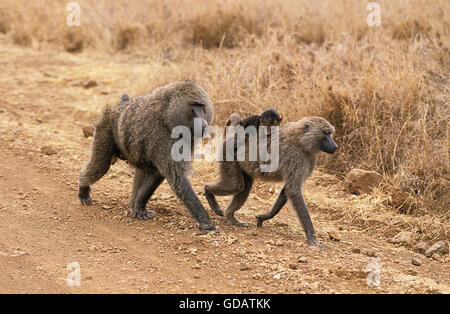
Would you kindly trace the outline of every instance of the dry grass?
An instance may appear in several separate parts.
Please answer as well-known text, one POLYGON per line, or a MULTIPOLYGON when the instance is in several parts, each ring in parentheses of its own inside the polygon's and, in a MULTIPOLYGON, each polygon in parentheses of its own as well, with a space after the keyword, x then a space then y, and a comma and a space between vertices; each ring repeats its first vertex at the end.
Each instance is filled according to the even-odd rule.
POLYGON ((125 1, 80 1, 82 12, 82 27, 69 29, 65 23, 65 2, 3 0, 0 4, 0 30, 19 44, 100 54, 123 53, 147 57, 146 65, 137 70, 132 68, 121 74, 129 86, 122 87, 134 93, 144 93, 152 87, 175 79, 192 78, 207 89, 216 103, 216 123, 222 124, 232 112, 250 114, 269 107, 277 108, 289 121, 310 114, 326 116, 337 128, 337 142, 342 146, 337 156, 322 158, 321 165, 342 176, 354 166, 380 171, 385 178, 381 191, 389 196, 389 205, 402 213, 421 215, 425 213, 436 214, 448 219, 450 175, 449 170, 449 134, 450 18, 450 2, 442 0, 379 1, 382 9, 382 27, 367 27, 365 3, 360 1, 254 1, 222 1, 219 5, 214 1, 173 0, 168 4, 149 0, 132 3, 125 1))

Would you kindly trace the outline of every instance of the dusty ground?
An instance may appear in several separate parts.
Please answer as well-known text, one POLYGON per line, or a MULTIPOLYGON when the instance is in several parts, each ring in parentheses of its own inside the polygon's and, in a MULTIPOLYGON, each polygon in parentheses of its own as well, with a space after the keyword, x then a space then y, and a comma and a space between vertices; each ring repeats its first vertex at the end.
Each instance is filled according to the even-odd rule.
MULTIPOLYGON (((140 293, 419 293, 450 292, 450 269, 448 259, 435 260, 427 258, 406 247, 393 245, 384 237, 378 237, 329 213, 329 207, 345 206, 347 211, 357 210, 359 199, 343 192, 338 179, 317 171, 306 187, 305 194, 321 242, 330 249, 324 250, 308 246, 296 217, 289 206, 282 210, 280 215, 257 230, 254 216, 267 210, 274 199, 279 185, 258 184, 246 205, 237 215, 251 226, 245 229, 227 226, 221 217, 212 216, 221 233, 217 235, 199 235, 196 224, 181 203, 176 200, 166 182, 159 188, 148 206, 157 213, 151 221, 137 221, 126 216, 127 200, 131 187, 130 169, 122 162, 114 166, 107 176, 93 186, 93 207, 82 207, 76 195, 78 170, 88 154, 90 138, 84 138, 81 129, 92 122, 101 105, 117 101, 122 91, 119 74, 122 67, 138 67, 141 60, 69 54, 20 48, 1 41, 0 46, 0 140, 2 165, 0 173, 0 293, 97 293, 101 292, 140 293), (81 267, 81 287, 68 287, 65 279, 69 272, 66 267, 69 262, 78 262, 81 267), (379 287, 370 287, 366 281, 370 272, 367 268, 376 256, 381 271, 379 287), (72 83, 77 80, 87 78, 97 81, 99 86, 87 89, 72 83), (336 227, 343 238, 339 241, 330 240, 325 230, 336 227), (421 266, 413 266, 410 260, 415 257, 421 260, 421 266)), ((192 178, 194 187, 204 205, 208 205, 201 191, 204 183, 213 179, 210 165, 198 167, 192 178)), ((228 199, 221 199, 223 206, 228 199)))

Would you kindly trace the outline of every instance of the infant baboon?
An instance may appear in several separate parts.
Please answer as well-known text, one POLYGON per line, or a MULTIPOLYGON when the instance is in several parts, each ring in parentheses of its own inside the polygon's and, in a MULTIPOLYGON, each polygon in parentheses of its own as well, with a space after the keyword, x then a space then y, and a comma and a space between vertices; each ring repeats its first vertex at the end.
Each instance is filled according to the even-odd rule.
POLYGON ((279 126, 283 119, 281 115, 279 115, 277 111, 273 109, 269 109, 264 111, 261 115, 256 115, 248 117, 244 119, 240 118, 240 116, 236 113, 232 114, 227 121, 225 126, 237 126, 239 125, 245 128, 249 126, 253 126, 258 129, 261 125, 267 127, 267 133, 269 136, 271 131, 270 126, 279 126))
MULTIPOLYGON (((136 170, 132 195, 130 201, 132 217, 143 219, 150 219, 153 214, 146 209, 146 203, 159 185, 166 179, 177 197, 182 201, 199 224, 200 230, 217 231, 208 214, 194 192, 186 176, 191 165, 190 161, 174 161, 171 155, 172 144, 179 139, 171 139, 171 132, 175 126, 186 126, 191 130, 192 142, 194 138, 194 118, 201 118, 202 133, 213 118, 213 106, 209 96, 204 89, 196 85, 193 81, 185 80, 158 87, 149 94, 128 99, 122 95, 122 100, 115 109, 106 106, 96 124, 95 132, 89 159, 83 166, 80 173, 78 195, 82 204, 87 205, 93 204, 90 197, 90 185, 100 179, 110 168, 111 161, 115 154, 122 155, 136 170)), ((191 154, 194 148, 192 144, 191 154)))
POLYGON ((284 185, 270 211, 263 215, 258 216, 258 227, 262 226, 262 222, 276 215, 289 199, 300 220, 308 241, 312 245, 321 246, 317 241, 310 216, 302 195, 302 185, 314 169, 317 154, 321 151, 332 154, 336 151, 338 147, 332 138, 335 129, 328 121, 320 117, 308 117, 295 122, 288 123, 279 129, 279 166, 277 170, 272 172, 261 172, 260 167, 261 161, 220 161, 220 182, 205 184, 205 195, 212 210, 218 214, 224 215, 214 195, 234 195, 225 213, 227 222, 239 226, 246 226, 234 217, 234 213, 245 203, 251 190, 253 181, 256 177, 268 181, 284 181, 284 185))

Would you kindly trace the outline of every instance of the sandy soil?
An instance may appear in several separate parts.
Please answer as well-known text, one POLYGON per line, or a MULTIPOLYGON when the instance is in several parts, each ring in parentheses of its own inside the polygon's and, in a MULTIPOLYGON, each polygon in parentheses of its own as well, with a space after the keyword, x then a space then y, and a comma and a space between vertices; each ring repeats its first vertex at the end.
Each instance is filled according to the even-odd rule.
MULTIPOLYGON (((329 250, 323 250, 308 246, 297 219, 289 205, 283 209, 278 217, 265 223, 263 229, 257 229, 255 215, 265 212, 275 198, 279 185, 257 184, 248 202, 238 214, 240 219, 249 223, 248 229, 226 226, 222 218, 211 214, 221 234, 202 235, 198 232, 197 225, 183 206, 173 195, 165 182, 157 191, 147 206, 157 214, 151 221, 137 221, 127 216, 127 201, 131 188, 131 170, 123 161, 116 164, 105 177, 93 186, 94 206, 82 207, 76 195, 78 171, 88 154, 91 138, 83 138, 82 127, 90 124, 103 104, 117 102, 121 93, 119 69, 125 66, 138 66, 140 60, 60 53, 52 51, 21 48, 2 41, 0 49, 0 140, 2 165, 0 171, 0 293, 106 293, 110 292, 129 293, 443 293, 450 293, 450 270, 448 258, 433 260, 415 252, 410 248, 390 244, 385 237, 379 237, 329 214, 329 206, 346 206, 349 211, 358 206, 359 199, 343 192, 338 179, 317 170, 306 187, 305 194, 320 240, 329 250), (69 271, 65 266, 75 261, 81 266, 81 286, 69 287, 66 281, 69 271), (368 286, 367 280, 374 262, 380 270, 380 286, 368 286), (87 89, 76 85, 74 81, 87 78, 97 81, 98 86, 87 89), (330 240, 327 231, 332 228, 340 233, 341 241, 330 240), (411 258, 420 258, 422 265, 413 266, 411 258)), ((205 207, 206 201, 202 192, 204 183, 214 179, 211 165, 199 164, 192 178, 194 187, 205 207)), ((221 205, 226 204, 228 198, 221 198, 221 205)))

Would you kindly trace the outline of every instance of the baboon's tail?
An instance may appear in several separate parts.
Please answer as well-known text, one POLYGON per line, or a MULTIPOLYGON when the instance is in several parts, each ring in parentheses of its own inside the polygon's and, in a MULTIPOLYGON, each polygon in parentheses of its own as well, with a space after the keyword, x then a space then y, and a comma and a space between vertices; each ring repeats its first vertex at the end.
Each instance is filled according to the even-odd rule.
POLYGON ((89 158, 80 171, 79 184, 80 189, 83 187, 87 187, 98 180, 109 170, 111 162, 115 149, 115 144, 112 126, 113 126, 113 120, 114 110, 108 106, 103 111, 99 119, 95 124, 95 128, 94 137, 91 146, 91 150, 89 158))

